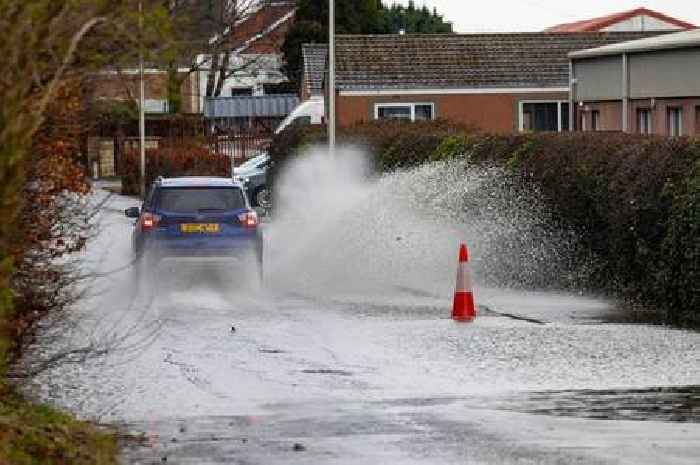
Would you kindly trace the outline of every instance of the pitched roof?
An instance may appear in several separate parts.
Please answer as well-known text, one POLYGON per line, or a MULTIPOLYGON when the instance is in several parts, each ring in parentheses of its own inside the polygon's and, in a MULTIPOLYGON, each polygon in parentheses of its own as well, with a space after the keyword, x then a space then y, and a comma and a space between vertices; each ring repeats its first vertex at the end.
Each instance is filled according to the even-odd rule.
POLYGON ((288 28, 294 19, 296 11, 296 3, 291 1, 273 1, 268 3, 263 3, 257 10, 252 12, 236 25, 232 35, 227 38, 230 45, 234 47, 235 53, 281 53, 281 47, 288 28))
POLYGON ((310 96, 318 96, 323 95, 323 83, 327 63, 328 51, 328 46, 325 44, 303 44, 302 48, 303 66, 303 83, 305 93, 310 96))
POLYGON ((675 26, 680 29, 692 29, 696 27, 692 24, 666 15, 662 13, 646 8, 638 8, 605 16, 569 23, 560 24, 546 29, 545 32, 586 32, 601 31, 606 28, 613 25, 638 16, 648 16, 675 26))
POLYGON ((568 87, 569 66, 568 53, 574 51, 651 36, 658 33, 529 33, 442 35, 342 35, 336 38, 337 84, 340 90, 398 89, 520 88, 568 87))
POLYGON ((700 48, 700 28, 688 31, 684 31, 653 37, 614 44, 580 51, 576 51, 569 54, 570 58, 584 58, 609 55, 619 55, 623 53, 635 53, 651 51, 693 47, 700 48))

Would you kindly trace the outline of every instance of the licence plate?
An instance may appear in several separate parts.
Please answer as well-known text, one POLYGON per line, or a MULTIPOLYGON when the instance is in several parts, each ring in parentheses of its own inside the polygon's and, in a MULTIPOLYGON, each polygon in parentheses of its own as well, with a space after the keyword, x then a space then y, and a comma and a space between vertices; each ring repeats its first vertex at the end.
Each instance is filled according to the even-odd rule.
POLYGON ((216 223, 185 223, 180 225, 181 232, 186 233, 218 233, 220 230, 220 225, 216 223))

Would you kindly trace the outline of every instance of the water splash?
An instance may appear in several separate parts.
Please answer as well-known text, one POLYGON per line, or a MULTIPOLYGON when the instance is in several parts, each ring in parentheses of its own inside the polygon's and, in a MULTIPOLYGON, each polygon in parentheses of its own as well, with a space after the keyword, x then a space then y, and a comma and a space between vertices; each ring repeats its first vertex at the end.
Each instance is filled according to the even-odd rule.
POLYGON ((552 228, 551 217, 535 190, 518 187, 501 168, 472 166, 464 159, 436 162, 379 176, 373 176, 366 156, 359 150, 343 147, 332 158, 325 149, 315 148, 288 164, 276 184, 276 215, 267 232, 268 240, 267 268, 270 281, 275 287, 317 294, 390 292, 394 289, 407 289, 429 295, 450 295, 453 284, 458 245, 462 240, 470 246, 477 285, 503 287, 568 287, 585 273, 572 265, 575 239, 572 233, 552 228))

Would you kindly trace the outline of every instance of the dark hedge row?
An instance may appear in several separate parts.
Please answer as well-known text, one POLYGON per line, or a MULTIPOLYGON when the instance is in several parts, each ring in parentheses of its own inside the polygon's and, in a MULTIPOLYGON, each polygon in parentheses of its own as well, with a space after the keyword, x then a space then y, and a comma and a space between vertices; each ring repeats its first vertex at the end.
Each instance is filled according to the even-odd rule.
MULTIPOLYGON (((225 155, 211 152, 208 148, 193 142, 185 142, 181 141, 175 144, 162 144, 156 149, 146 149, 146 185, 148 186, 159 176, 168 177, 193 175, 200 176, 231 176, 231 158, 225 155)), ((140 173, 140 155, 138 150, 126 152, 123 158, 121 170, 122 180, 122 193, 129 195, 138 195, 140 189, 139 185, 140 173)))
MULTIPOLYGON (((686 138, 654 138, 614 133, 539 134, 503 136, 481 134, 443 122, 413 123, 370 123, 339 131, 339 142, 364 146, 380 171, 411 166, 429 161, 464 156, 476 163, 498 163, 523 182, 536 185, 563 225, 574 229, 580 238, 582 249, 594 253, 600 260, 600 268, 588 287, 626 298, 637 308, 651 311, 659 322, 678 324, 700 324, 700 141, 686 138)), ((287 130, 272 143, 272 153, 277 169, 292 155, 308 144, 322 143, 326 135, 317 128, 287 130)))

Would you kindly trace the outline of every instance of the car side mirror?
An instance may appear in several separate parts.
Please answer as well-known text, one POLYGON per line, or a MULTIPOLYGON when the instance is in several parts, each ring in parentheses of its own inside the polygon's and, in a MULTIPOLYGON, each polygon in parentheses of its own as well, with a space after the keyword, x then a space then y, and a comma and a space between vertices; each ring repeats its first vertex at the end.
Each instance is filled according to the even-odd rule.
POLYGON ((125 210, 124 212, 126 217, 131 218, 138 218, 140 215, 140 208, 138 207, 131 207, 126 209, 125 210))

